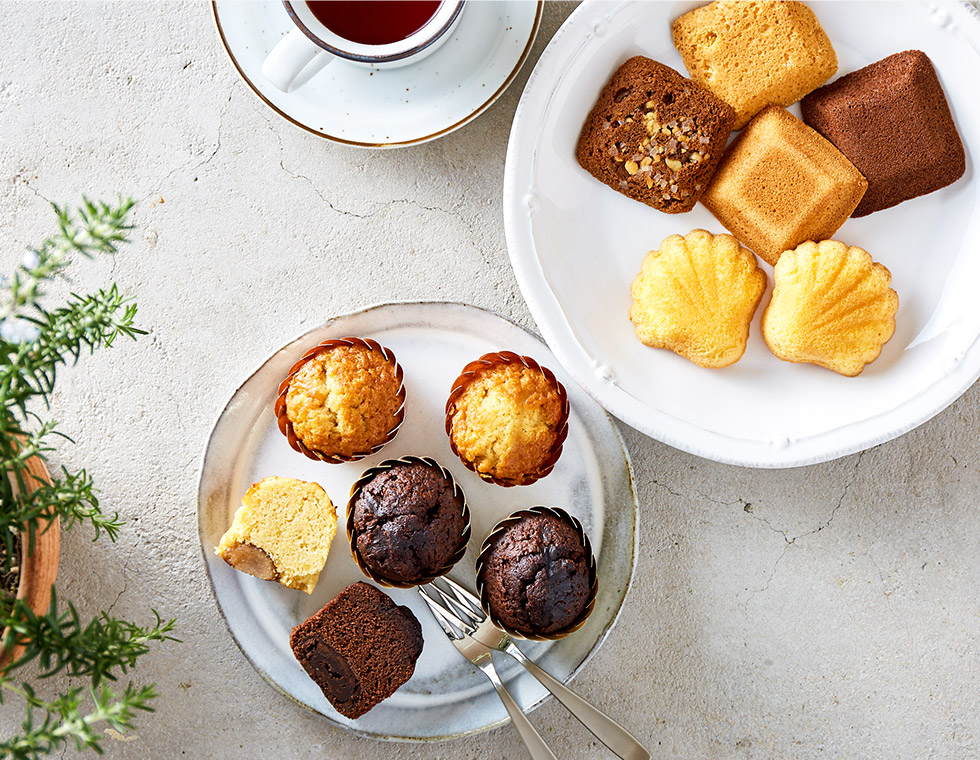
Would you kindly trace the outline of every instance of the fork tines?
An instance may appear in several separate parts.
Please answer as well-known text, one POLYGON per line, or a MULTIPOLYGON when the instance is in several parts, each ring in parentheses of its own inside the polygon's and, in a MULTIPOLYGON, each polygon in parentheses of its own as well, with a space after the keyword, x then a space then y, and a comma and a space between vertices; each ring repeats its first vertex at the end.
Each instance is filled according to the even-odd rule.
POLYGON ((486 616, 475 597, 463 587, 447 578, 440 578, 448 587, 451 593, 448 593, 438 586, 435 581, 417 589, 447 634, 457 639, 473 633, 486 616), (439 599, 436 599, 432 592, 438 595, 439 599))
POLYGON ((474 620, 474 624, 479 624, 486 618, 486 614, 483 610, 478 598, 461 585, 453 581, 447 577, 442 577, 441 580, 447 585, 454 596, 459 602, 466 606, 471 616, 474 620))
POLYGON ((448 607, 446 603, 436 599, 426 587, 420 586, 417 590, 448 637, 457 640, 472 633, 476 628, 466 623, 448 607))

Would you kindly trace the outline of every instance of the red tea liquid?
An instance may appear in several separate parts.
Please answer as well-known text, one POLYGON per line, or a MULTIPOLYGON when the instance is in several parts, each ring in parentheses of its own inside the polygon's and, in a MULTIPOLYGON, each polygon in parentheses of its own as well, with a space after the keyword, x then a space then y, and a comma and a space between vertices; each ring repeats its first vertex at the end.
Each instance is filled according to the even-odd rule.
POLYGON ((438 0, 315 0, 308 3, 311 12, 323 25, 342 38, 357 43, 371 45, 381 45, 404 40, 426 25, 435 15, 442 3, 438 0))

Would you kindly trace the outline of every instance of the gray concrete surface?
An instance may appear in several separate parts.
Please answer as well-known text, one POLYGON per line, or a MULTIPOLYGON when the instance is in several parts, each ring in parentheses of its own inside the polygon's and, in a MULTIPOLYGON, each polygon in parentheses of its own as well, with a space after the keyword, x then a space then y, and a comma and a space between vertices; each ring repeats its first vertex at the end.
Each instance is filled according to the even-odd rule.
MULTIPOLYGON (((117 544, 93 543, 83 529, 65 535, 58 589, 91 614, 101 609, 147 621, 150 606, 178 618, 182 643, 159 646, 139 664, 137 680, 155 681, 162 696, 131 739, 106 741, 110 758, 523 758, 523 750, 509 726, 469 740, 427 746, 388 745, 353 737, 294 706, 269 688, 241 656, 217 614, 201 561, 195 518, 196 473, 209 426, 247 372, 285 341, 333 314, 392 299, 450 299, 489 308, 534 327, 509 267, 503 234, 500 189, 509 125, 530 66, 502 100, 474 124, 432 144, 385 154, 353 151, 312 138, 271 113, 240 83, 218 43, 206 4, 4 3, 0 36, 0 193, 6 269, 52 227, 46 201, 129 193, 141 198, 136 239, 117 259, 78 265, 68 285, 92 289, 113 278, 140 303, 139 321, 151 334, 113 349, 65 374, 51 407, 76 444, 62 446, 54 462, 88 467, 102 488, 104 504, 129 520, 117 544)), ((636 580, 619 625, 574 686, 648 741, 656 758, 972 758, 980 755, 980 560, 976 495, 980 492, 979 392, 976 386, 937 418, 892 443, 832 463, 787 471, 756 471, 711 464, 622 428, 635 463, 641 507, 640 554, 636 580)), ((549 703, 533 716, 562 759, 612 757, 558 707, 549 703)), ((535 58, 572 7, 548 4, 535 58)), ((21 720, 18 704, 0 707, 0 733, 9 731, 21 720)))

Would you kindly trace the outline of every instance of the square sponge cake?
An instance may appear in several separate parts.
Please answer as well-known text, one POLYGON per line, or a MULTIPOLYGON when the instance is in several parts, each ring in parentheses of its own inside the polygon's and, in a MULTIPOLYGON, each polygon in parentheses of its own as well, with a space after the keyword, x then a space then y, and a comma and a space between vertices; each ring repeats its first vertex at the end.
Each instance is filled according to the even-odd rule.
POLYGON ((702 199, 703 203, 734 236, 773 266, 784 251, 795 249, 801 242, 828 240, 857 207, 868 185, 864 177, 833 145, 782 108, 768 106, 754 118, 727 150, 711 184, 702 199))
POLYGON ((864 216, 945 187, 960 178, 965 173, 965 153, 941 85, 929 57, 917 50, 907 50, 893 55, 847 75, 807 95, 801 103, 803 120, 830 141, 858 168, 868 181, 868 190, 853 215, 864 216))
POLYGON ((729 103, 736 111, 735 129, 740 129, 766 105, 788 106, 824 82, 837 71, 837 57, 830 41, 813 12, 801 2, 774 0, 718 0, 679 16, 672 25, 673 40, 693 81, 729 103))
POLYGON ((735 116, 730 106, 665 65, 640 55, 629 59, 617 69, 603 89, 582 128, 576 150, 577 162, 598 180, 627 196, 666 213, 679 213, 691 210, 707 187, 723 153, 735 116))

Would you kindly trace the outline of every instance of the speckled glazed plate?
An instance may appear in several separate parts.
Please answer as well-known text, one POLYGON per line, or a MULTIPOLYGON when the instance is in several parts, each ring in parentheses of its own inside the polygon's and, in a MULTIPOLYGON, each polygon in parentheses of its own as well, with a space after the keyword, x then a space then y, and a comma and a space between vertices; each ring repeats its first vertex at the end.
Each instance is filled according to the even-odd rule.
POLYGON ((337 61, 315 74, 310 81, 286 94, 271 85, 261 73, 261 65, 269 51, 293 27, 280 1, 217 0, 211 4, 220 40, 245 83, 265 104, 292 124, 332 141, 358 147, 389 148, 422 143, 450 133, 480 115, 506 90, 526 60, 540 24, 542 3, 513 0, 465 3, 460 21, 451 38, 440 49, 420 62, 400 68, 379 70, 337 61))
MULTIPOLYGON (((467 552, 450 575, 474 589, 474 566, 481 542, 496 522, 517 509, 539 504, 561 506, 584 522, 598 560, 599 594, 594 612, 582 629, 555 643, 528 643, 525 651, 560 680, 572 677, 599 647, 617 616, 633 575, 636 538, 636 508, 628 457, 614 425, 602 408, 573 384, 541 340, 499 316, 463 304, 398 302, 339 317, 295 339, 273 354, 231 397, 212 431, 201 468, 198 514, 202 550, 218 605, 236 642, 257 671, 280 692, 332 722, 359 734, 382 739, 435 740, 472 734, 506 722, 506 715, 489 682, 453 648, 414 590, 386 589, 396 602, 411 607, 423 625, 424 647, 413 677, 390 698, 354 722, 336 713, 292 655, 288 642, 290 629, 312 614, 353 581, 366 580, 352 558, 343 528, 339 531, 314 593, 310 596, 234 571, 214 554, 214 548, 229 525, 247 486, 265 476, 282 475, 320 483, 337 506, 341 527, 351 487, 364 470, 386 459, 407 455, 430 456, 448 468, 464 491, 472 514, 472 537, 467 552), (504 488, 483 482, 451 453, 444 429, 444 407, 452 382, 466 363, 489 351, 514 350, 552 368, 569 393, 571 408, 568 439, 554 472, 529 487, 504 488), (311 460, 292 450, 277 428, 273 407, 278 384, 302 352, 322 340, 352 335, 374 339, 393 350, 404 370, 407 393, 406 418, 395 439, 380 452, 359 462, 333 465, 311 460)), ((498 658, 502 678, 524 709, 532 709, 546 696, 543 688, 505 655, 498 658)))
POLYGON ((545 339, 569 373, 613 414, 647 434, 673 446, 713 460, 754 467, 787 467, 829 460, 891 439, 929 419, 962 394, 980 375, 980 309, 975 286, 980 280, 980 201, 974 150, 980 143, 980 52, 980 13, 970 5, 952 0, 912 2, 810 2, 839 55, 838 76, 905 49, 923 49, 935 64, 967 152, 966 176, 948 188, 863 218, 848 220, 834 238, 864 248, 891 270, 900 301, 896 332, 879 359, 856 378, 845 378, 815 366, 781 363, 766 348, 758 325, 768 294, 758 310, 744 358, 724 370, 703 370, 668 351, 646 348, 635 337, 628 316, 631 282, 645 253, 671 234, 684 234, 698 227, 717 233, 726 231, 701 204, 688 214, 666 215, 631 200, 597 182, 575 163, 574 150, 581 125, 610 74, 628 57, 641 53, 686 73, 669 35, 672 20, 700 3, 690 2, 585 2, 567 19, 538 62, 520 102, 511 134, 505 171, 504 206, 508 245, 519 284, 545 339))

